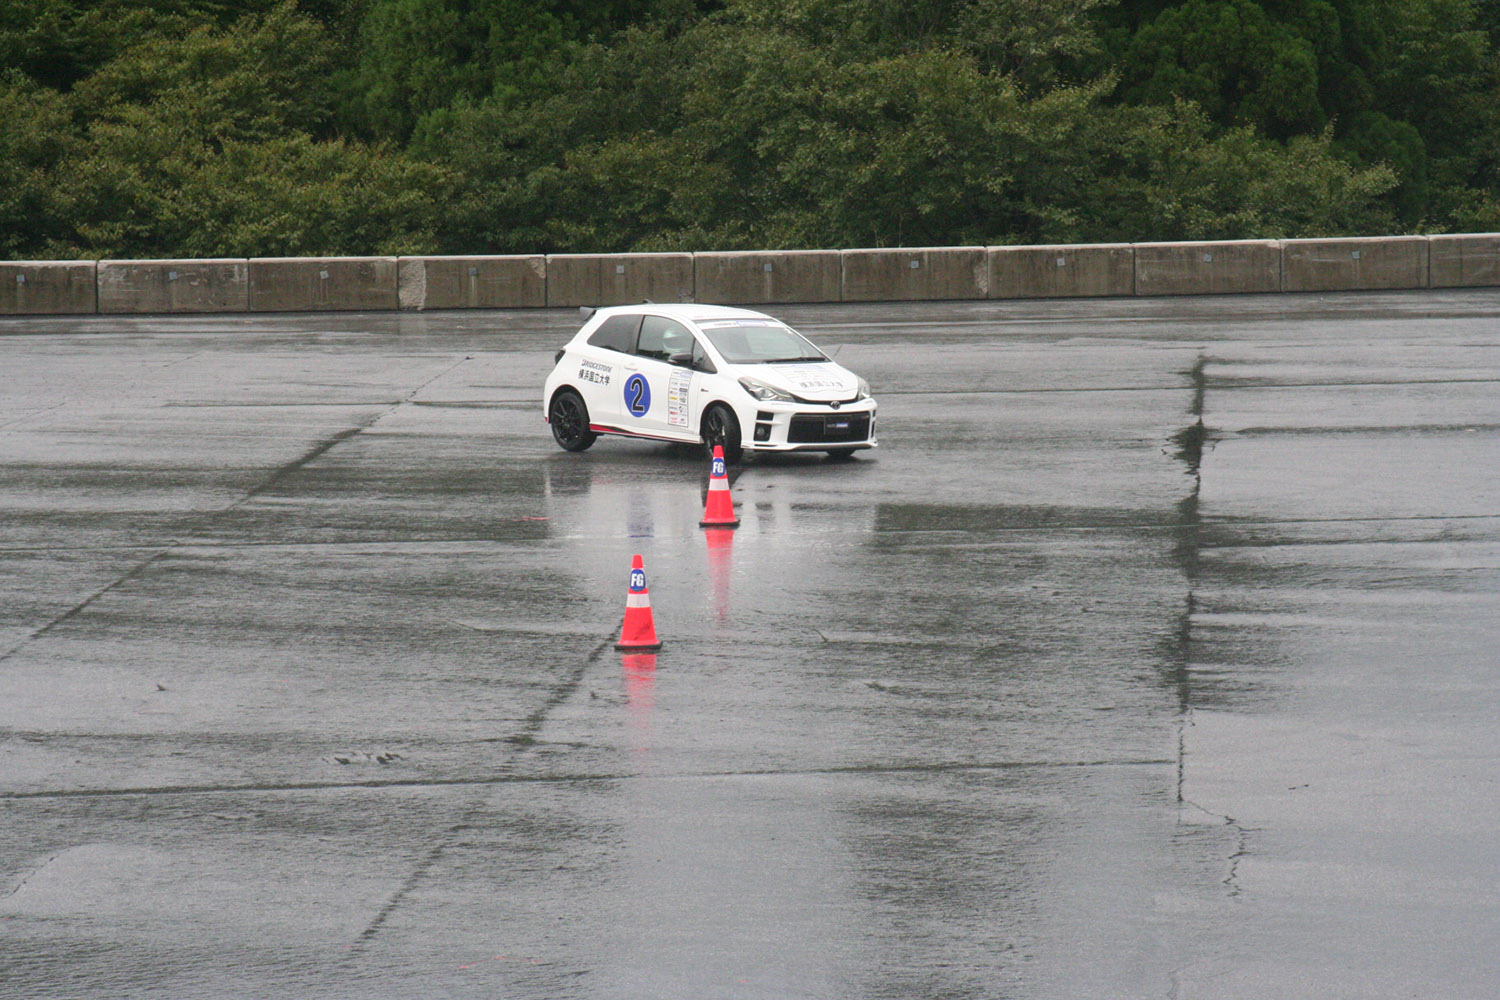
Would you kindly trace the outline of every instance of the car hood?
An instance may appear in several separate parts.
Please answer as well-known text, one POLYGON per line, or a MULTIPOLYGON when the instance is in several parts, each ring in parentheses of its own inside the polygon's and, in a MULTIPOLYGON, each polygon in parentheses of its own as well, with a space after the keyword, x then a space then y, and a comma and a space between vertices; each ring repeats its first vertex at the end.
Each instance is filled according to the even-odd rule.
POLYGON ((739 374, 748 376, 793 394, 805 400, 820 402, 851 400, 857 393, 859 380, 855 374, 835 363, 831 362, 804 362, 737 366, 739 374))

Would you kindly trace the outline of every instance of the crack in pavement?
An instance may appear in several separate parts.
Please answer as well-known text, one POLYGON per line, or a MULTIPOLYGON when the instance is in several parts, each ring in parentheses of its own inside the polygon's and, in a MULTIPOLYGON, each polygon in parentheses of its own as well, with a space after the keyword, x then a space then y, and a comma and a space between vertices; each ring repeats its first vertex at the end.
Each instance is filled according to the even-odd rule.
POLYGON ((141 575, 148 567, 178 547, 179 543, 174 542, 157 550, 144 560, 104 587, 22 639, 5 652, 0 654, 0 664, 12 657, 28 644, 40 638, 81 613, 110 592, 141 575))
POLYGON ((1176 690, 1178 703, 1175 795, 1179 810, 1191 808, 1216 819, 1236 832, 1236 849, 1227 857, 1228 872, 1222 882, 1231 897, 1239 895, 1238 873, 1239 863, 1248 853, 1248 830, 1227 814, 1215 813, 1187 798, 1185 791, 1187 776, 1187 734, 1192 725, 1193 702, 1192 669, 1193 619, 1197 611, 1204 520, 1199 509, 1203 482, 1202 468, 1205 445, 1211 446, 1215 439, 1204 421, 1207 391, 1210 381, 1207 376, 1208 356, 1201 353, 1188 374, 1193 391, 1188 413, 1195 420, 1172 437, 1177 449, 1175 457, 1184 462, 1192 479, 1191 491, 1178 505, 1180 526, 1174 557, 1180 566, 1187 586, 1184 608, 1178 619, 1169 656, 1171 681, 1176 690))
MULTIPOLYGON (((297 458, 272 470, 266 478, 229 505, 202 515, 195 520, 198 525, 208 524, 233 512, 342 443, 369 429, 435 382, 445 377, 473 357, 465 356, 411 389, 406 395, 366 420, 321 440, 297 458)), ((126 550, 155 548, 149 556, 116 579, 23 638, 0 654, 0 664, 10 659, 23 648, 84 611, 106 595, 138 577, 161 558, 186 544, 180 539, 171 539, 155 547, 129 546, 126 550)))
POLYGON ((1189 799, 1180 799, 1181 804, 1219 821, 1224 826, 1234 831, 1236 838, 1236 848, 1227 858, 1228 870, 1226 876, 1220 883, 1228 890, 1228 896, 1235 897, 1241 895, 1242 887, 1238 884, 1239 864, 1250 852, 1249 840, 1254 828, 1244 826, 1234 816, 1215 812, 1189 799))
MULTIPOLYGON (((794 777, 848 775, 927 774, 1109 768, 1168 767, 1178 764, 1176 757, 1055 761, 1039 760, 989 761, 955 761, 920 763, 864 763, 810 768, 748 769, 645 775, 633 772, 587 772, 567 774, 521 774, 506 772, 474 777, 373 779, 365 781, 250 783, 230 785, 145 786, 122 788, 38 790, 23 792, 0 792, 0 801, 47 800, 142 796, 168 796, 380 789, 460 787, 488 787, 501 785, 590 783, 641 780, 715 780, 739 778, 794 777)), ((545 747, 551 744, 533 743, 527 746, 545 747)))
MULTIPOLYGON (((457 819, 436 840, 428 851, 416 864, 408 876, 351 945, 346 962, 359 958, 368 943, 373 940, 387 920, 422 883, 427 874, 450 848, 459 834, 468 829, 489 801, 489 785, 503 783, 496 781, 469 785, 479 790, 459 814, 457 819)), ((536 710, 523 721, 518 731, 507 740, 517 748, 517 753, 524 753, 536 744, 536 736, 553 710, 563 704, 577 692, 590 667, 599 661, 603 653, 612 644, 607 640, 598 645, 579 665, 574 671, 563 679, 536 710)))

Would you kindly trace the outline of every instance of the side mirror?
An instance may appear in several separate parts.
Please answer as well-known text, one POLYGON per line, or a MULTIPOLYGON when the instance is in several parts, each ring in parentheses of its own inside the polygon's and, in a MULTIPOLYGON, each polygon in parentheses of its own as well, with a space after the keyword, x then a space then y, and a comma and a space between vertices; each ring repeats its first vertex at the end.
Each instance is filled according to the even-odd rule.
POLYGON ((668 358, 669 363, 682 367, 692 367, 692 352, 672 353, 668 358))

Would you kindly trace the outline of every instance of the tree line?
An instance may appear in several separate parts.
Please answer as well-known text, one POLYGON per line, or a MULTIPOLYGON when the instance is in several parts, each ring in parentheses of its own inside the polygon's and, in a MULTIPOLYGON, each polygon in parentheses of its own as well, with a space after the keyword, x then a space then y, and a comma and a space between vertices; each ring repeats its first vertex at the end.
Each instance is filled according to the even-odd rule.
POLYGON ((0 0, 0 257, 12 259, 654 251, 1157 241, 1500 230, 1500 0, 204 0, 0 0))

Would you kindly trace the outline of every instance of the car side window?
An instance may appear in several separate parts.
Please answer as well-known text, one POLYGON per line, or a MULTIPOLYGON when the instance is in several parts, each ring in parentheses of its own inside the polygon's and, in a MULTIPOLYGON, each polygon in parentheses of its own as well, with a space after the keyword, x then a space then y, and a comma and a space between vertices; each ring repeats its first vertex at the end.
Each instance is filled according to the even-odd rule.
POLYGON ((702 344, 698 339, 694 337, 691 350, 691 367, 695 370, 711 374, 716 373, 716 367, 709 358, 702 344))
POLYGON ((672 354, 685 353, 691 349, 692 337, 688 330, 681 324, 663 317, 647 315, 642 320, 636 351, 638 355, 667 361, 672 354))
POLYGON ((635 347, 637 331, 641 323, 641 315, 626 314, 608 317, 588 339, 589 345, 631 354, 635 347))

